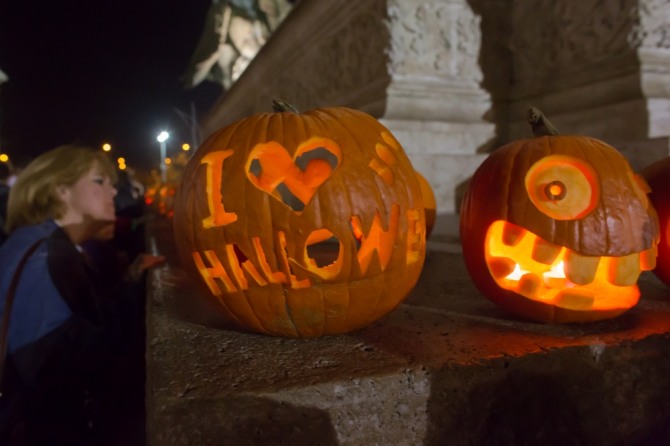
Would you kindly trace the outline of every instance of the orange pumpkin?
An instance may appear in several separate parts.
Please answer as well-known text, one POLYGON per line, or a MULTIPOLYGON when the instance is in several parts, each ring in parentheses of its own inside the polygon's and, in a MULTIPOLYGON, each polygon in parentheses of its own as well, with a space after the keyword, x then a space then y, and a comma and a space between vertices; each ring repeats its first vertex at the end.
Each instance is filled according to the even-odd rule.
POLYGON ((217 303, 221 317, 256 332, 293 337, 310 337, 348 332, 368 325, 393 309, 406 297, 418 279, 425 256, 425 219, 420 189, 412 166, 401 146, 388 129, 368 114, 345 108, 323 108, 301 113, 277 102, 275 112, 258 114, 236 122, 214 133, 198 150, 186 167, 175 203, 174 232, 183 266, 206 288, 208 297, 217 303))
POLYGON ((422 174, 416 171, 416 175, 419 183, 420 188, 425 211, 426 227, 426 238, 428 238, 432 232, 436 221, 436 199, 432 188, 430 184, 422 174))
POLYGON ((615 149, 601 141, 587 136, 560 136, 539 111, 533 108, 528 115, 536 137, 511 143, 493 152, 476 171, 465 194, 460 217, 460 230, 464 257, 469 273, 483 294, 503 309, 515 315, 543 322, 586 322, 614 317, 634 306, 639 298, 637 280, 641 271, 653 269, 659 232, 657 216, 647 197, 648 188, 645 181, 633 172, 625 158, 615 149))
POLYGON ((651 190, 649 197, 659 217, 660 229, 660 242, 658 246, 658 254, 654 271, 657 277, 667 285, 670 286, 670 157, 666 157, 653 163, 641 171, 641 173, 647 181, 651 190))

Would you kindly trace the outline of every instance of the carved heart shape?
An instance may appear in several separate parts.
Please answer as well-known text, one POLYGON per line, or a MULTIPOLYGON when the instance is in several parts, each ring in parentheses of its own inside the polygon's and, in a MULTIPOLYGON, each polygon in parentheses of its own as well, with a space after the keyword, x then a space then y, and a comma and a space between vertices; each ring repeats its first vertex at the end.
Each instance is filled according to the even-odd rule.
POLYGON ((301 212, 310 201, 319 188, 332 174, 339 165, 341 160, 341 149, 335 142, 327 138, 313 137, 299 145, 292 159, 282 144, 275 141, 258 144, 252 150, 246 165, 246 173, 249 180, 257 187, 290 207, 297 212, 301 212))

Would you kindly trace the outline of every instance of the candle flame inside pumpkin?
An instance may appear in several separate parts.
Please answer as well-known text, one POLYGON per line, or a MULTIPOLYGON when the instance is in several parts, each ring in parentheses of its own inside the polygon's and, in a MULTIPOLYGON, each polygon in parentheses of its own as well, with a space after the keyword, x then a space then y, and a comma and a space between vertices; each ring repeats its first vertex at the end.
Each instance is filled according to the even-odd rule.
POLYGON ((514 292, 530 299, 574 310, 630 308, 637 303, 640 293, 636 284, 641 271, 654 269, 656 256, 656 246, 644 251, 619 257, 598 256, 584 256, 567 248, 559 246, 541 239, 531 232, 511 223, 499 220, 490 225, 486 238, 486 261, 492 277, 501 288, 514 292))

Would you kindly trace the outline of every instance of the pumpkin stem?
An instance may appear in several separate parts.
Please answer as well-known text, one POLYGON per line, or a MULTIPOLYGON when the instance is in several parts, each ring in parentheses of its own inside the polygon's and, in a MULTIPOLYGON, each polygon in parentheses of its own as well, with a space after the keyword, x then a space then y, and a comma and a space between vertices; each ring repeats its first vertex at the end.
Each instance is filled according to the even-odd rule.
POLYGON ((300 115, 300 111, 294 106, 282 100, 277 98, 273 98, 272 102, 273 106, 273 111, 276 112, 292 112, 300 115))
POLYGON ((557 135, 560 133, 557 129, 539 109, 535 107, 530 107, 528 111, 528 121, 531 126, 533 134, 536 137, 542 136, 557 135))

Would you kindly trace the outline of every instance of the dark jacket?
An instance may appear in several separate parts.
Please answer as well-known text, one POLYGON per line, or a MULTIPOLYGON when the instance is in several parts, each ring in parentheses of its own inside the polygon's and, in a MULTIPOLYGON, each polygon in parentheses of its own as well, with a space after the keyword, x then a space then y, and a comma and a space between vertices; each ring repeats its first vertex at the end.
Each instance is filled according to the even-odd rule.
POLYGON ((46 432, 51 428, 72 430, 63 436, 72 435, 67 441, 79 444, 76 437, 88 422, 85 404, 99 386, 99 380, 130 336, 137 335, 141 320, 142 290, 140 286, 120 282, 116 290, 100 289, 96 286, 95 271, 64 231, 51 220, 43 224, 16 229, 0 249, 0 310, 4 304, 4 299, 9 282, 21 256, 37 239, 45 238, 28 260, 22 273, 14 302, 9 329, 9 360, 30 398, 28 423, 46 432))

